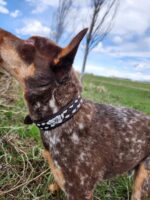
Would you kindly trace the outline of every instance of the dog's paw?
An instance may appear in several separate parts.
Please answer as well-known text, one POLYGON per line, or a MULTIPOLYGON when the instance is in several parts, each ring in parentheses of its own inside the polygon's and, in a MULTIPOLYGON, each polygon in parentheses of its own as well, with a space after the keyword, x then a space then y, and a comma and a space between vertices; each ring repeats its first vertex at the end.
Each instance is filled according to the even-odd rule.
POLYGON ((57 183, 52 183, 54 184, 50 184, 49 187, 49 191, 53 194, 60 190, 60 188, 57 183))

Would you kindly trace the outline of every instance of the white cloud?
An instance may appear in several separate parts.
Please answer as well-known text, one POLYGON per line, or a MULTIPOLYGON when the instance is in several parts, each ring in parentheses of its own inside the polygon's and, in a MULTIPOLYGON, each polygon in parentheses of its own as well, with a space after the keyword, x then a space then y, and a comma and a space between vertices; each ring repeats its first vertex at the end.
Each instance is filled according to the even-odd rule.
POLYGON ((117 15, 116 21, 114 27, 111 34, 120 35, 124 37, 128 37, 131 36, 135 34, 137 35, 141 35, 145 33, 145 31, 149 28, 150 16, 149 11, 150 5, 150 1, 144 0, 123 0, 125 1, 121 1, 121 5, 119 11, 117 15))
MULTIPOLYGON (((70 13, 69 17, 68 18, 72 23, 69 24, 72 26, 67 27, 67 30, 72 32, 73 29, 76 33, 77 32, 86 27, 89 27, 90 25, 93 12, 93 9, 91 5, 90 1, 81 0, 83 1, 76 0, 78 1, 74 1, 74 6, 70 13), (76 28, 73 28, 74 27, 76 28)), ((110 5, 109 6, 109 1, 105 1, 108 2, 102 6, 98 15, 98 17, 96 21, 96 26, 99 25, 99 21, 100 23, 103 19, 103 17, 107 10, 110 5)), ((110 21, 116 5, 116 3, 112 8, 106 19, 102 25, 100 27, 101 30, 106 30, 107 28, 107 24, 110 24, 110 21)))
POLYGON ((141 71, 150 70, 150 62, 142 62, 138 63, 134 63, 136 64, 134 65, 137 71, 141 71))
POLYGON ((103 43, 99 43, 99 45, 94 49, 93 50, 94 52, 101 53, 115 57, 121 58, 125 57, 136 58, 150 58, 150 38, 148 37, 143 37, 145 36, 141 37, 137 40, 133 41, 129 41, 127 40, 123 41, 123 40, 121 41, 117 39, 117 42, 115 39, 115 42, 113 37, 112 40, 112 41, 116 43, 112 45, 106 45, 103 43))
MULTIPOLYGON (((131 68, 132 67, 134 69, 135 73, 133 71, 133 78, 139 77, 140 80, 141 71, 142 72, 146 71, 147 70, 148 75, 144 75, 145 79, 149 79, 150 69, 150 62, 144 61, 150 59, 150 38, 147 34, 147 30, 150 29, 150 15, 149 11, 150 5, 150 1, 144 0, 125 0, 121 2, 121 7, 117 16, 115 25, 112 31, 109 36, 109 40, 113 42, 114 43, 108 43, 104 42, 99 44, 93 51, 98 52, 96 53, 104 54, 109 57, 110 60, 113 56, 117 59, 119 59, 124 60, 124 64, 127 68, 131 68), (127 62, 126 58, 128 58, 133 61, 131 63, 127 62)), ((131 76, 130 74, 126 74, 126 75, 131 76)))
MULTIPOLYGON (((150 5, 150 1, 146 0, 123 0, 125 1, 120 1, 121 5, 115 21, 115 23, 111 33, 112 37, 114 37, 114 42, 117 44, 121 43, 123 39, 123 41, 127 38, 131 38, 134 34, 139 35, 144 34, 147 29, 149 26, 150 16, 149 11, 150 5)), ((90 19, 91 10, 88 4, 88 1, 83 0, 81 1, 77 0, 74 4, 76 5, 70 14, 69 21, 73 21, 73 23, 70 23, 69 27, 66 27, 67 31, 73 32, 72 31, 74 28, 76 33, 84 27, 89 25, 90 19)), ((58 0, 26 0, 26 1, 29 5, 33 7, 32 13, 41 13, 48 9, 51 9, 48 7, 52 6, 56 8, 58 4, 58 0)))
POLYGON ((47 37, 49 36, 51 31, 50 28, 42 24, 41 22, 37 20, 33 20, 29 19, 30 20, 25 20, 24 23, 23 27, 19 29, 16 29, 17 34, 26 35, 38 35, 47 37))
POLYGON ((5 14, 10 14, 10 16, 15 18, 19 16, 20 14, 21 16, 21 11, 17 10, 16 10, 12 12, 9 11, 7 7, 7 1, 3 0, 0 0, 0 13, 5 14))
POLYGON ((119 36, 114 36, 112 39, 112 41, 116 44, 121 44, 123 42, 123 38, 119 36))
POLYGON ((102 52, 105 53, 111 56, 113 56, 119 58, 129 57, 132 58, 150 58, 150 52, 144 51, 131 51, 133 50, 128 51, 124 50, 126 51, 120 50, 115 50, 115 47, 114 49, 112 48, 108 48, 108 52, 107 49, 102 52))
POLYGON ((15 18, 21 15, 21 11, 20 10, 16 10, 12 12, 11 11, 10 16, 11 16, 15 18))
POLYGON ((48 9, 50 5, 51 6, 57 6, 58 4, 58 0, 26 0, 27 3, 29 3, 29 5, 33 7, 32 13, 37 14, 37 13, 41 13, 48 9))
MULTIPOLYGON (((123 0, 125 1, 121 1, 121 5, 115 20, 114 26, 109 36, 110 41, 114 42, 113 43, 113 44, 106 43, 108 44, 103 45, 101 42, 94 50, 95 52, 108 54, 114 57, 127 57, 134 58, 139 57, 144 58, 149 58, 150 56, 150 37, 146 37, 146 32, 150 26, 150 16, 149 11, 150 5, 150 1, 144 0, 123 0)), ((84 4, 84 6, 81 6, 80 9, 73 9, 71 13, 69 18, 72 21, 78 16, 73 25, 70 23, 66 30, 70 31, 75 30, 75 32, 77 32, 88 25, 90 21, 91 9, 88 5, 84 4), (80 13, 80 15, 77 14, 80 13)))
POLYGON ((4 14, 8 14, 9 12, 9 10, 3 6, 0 5, 0 13, 4 14))
POLYGON ((98 52, 96 53, 101 53, 111 56, 119 58, 124 58, 126 57, 135 58, 133 59, 138 58, 150 58, 150 51, 145 49, 141 50, 140 46, 139 46, 135 43, 128 43, 123 45, 117 46, 104 46, 100 43, 101 44, 97 46, 93 51, 98 52))
POLYGON ((7 5, 7 2, 4 0, 0 0, 0 5, 4 5, 3 6, 7 5))
POLYGON ((9 14, 9 10, 6 8, 7 4, 8 3, 4 0, 0 0, 0 13, 5 14, 9 14))
POLYGON ((74 23, 69 23, 69 26, 67 26, 68 31, 72 32, 73 29, 75 33, 79 32, 80 31, 84 28, 89 26, 90 20, 90 18, 92 11, 90 7, 84 6, 86 7, 79 8, 81 9, 75 8, 74 7, 70 13, 69 12, 69 16, 68 18, 74 23))
POLYGON ((130 57, 135 58, 150 58, 150 52, 142 51, 136 52, 138 51, 129 51, 131 52, 125 51, 120 52, 122 51, 118 52, 113 52, 115 53, 111 52, 110 55, 118 57, 128 57, 132 58, 130 57))
MULTIPOLYGON (((108 69, 108 67, 102 66, 91 65, 87 65, 86 67, 86 71, 87 73, 91 73, 97 75, 109 77, 113 77, 126 78, 133 80, 140 81, 150 81, 150 74, 145 74, 141 72, 135 72, 135 73, 127 71, 114 69, 113 68, 109 69, 111 68, 108 69)), ((74 68, 78 70, 80 71, 80 67, 78 66, 74 68)))
MULTIPOLYGON (((27 3, 29 3, 29 5, 33 7, 32 13, 41 13, 48 9, 49 7, 50 6, 57 7, 59 3, 59 0, 26 0, 27 3)), ((75 3, 73 4, 79 5, 81 7, 85 7, 87 4, 87 0, 81 0, 83 1, 79 0, 77 0, 73 2, 75 3)))

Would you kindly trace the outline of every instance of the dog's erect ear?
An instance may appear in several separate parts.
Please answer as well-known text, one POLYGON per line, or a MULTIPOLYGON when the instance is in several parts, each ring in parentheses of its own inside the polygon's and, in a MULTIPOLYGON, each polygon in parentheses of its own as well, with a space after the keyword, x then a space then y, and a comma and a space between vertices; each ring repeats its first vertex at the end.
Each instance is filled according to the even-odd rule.
POLYGON ((69 71, 72 65, 78 48, 81 41, 87 32, 89 30, 87 29, 88 28, 84 29, 77 34, 72 40, 67 47, 63 48, 62 49, 60 52, 54 60, 53 65, 54 63, 53 67, 53 71, 56 72, 57 78, 60 79, 60 78, 62 79, 65 74, 69 71))
POLYGON ((72 40, 67 47, 63 48, 62 50, 54 61, 55 65, 59 64, 59 62, 62 62, 64 60, 70 63, 71 66, 72 64, 75 56, 80 43, 83 38, 87 32, 88 29, 86 29, 88 28, 84 29, 77 34, 72 40))

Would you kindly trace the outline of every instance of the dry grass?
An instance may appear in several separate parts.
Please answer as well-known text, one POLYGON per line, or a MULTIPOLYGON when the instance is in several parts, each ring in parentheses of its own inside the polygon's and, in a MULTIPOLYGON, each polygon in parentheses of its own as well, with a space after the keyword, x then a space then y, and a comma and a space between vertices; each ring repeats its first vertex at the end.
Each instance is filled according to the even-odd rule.
POLYGON ((47 190, 48 186, 53 180, 51 173, 47 164, 44 160, 42 156, 42 147, 39 142, 36 141, 39 139, 38 132, 33 127, 29 128, 22 124, 22 117, 25 116, 25 106, 22 108, 23 102, 20 96, 20 89, 16 81, 6 74, 0 73, 0 91, 1 95, 0 102, 0 109, 1 113, 0 120, 0 200, 6 200, 43 199, 61 199, 62 194, 60 193, 53 197, 47 190), (36 137, 32 137, 33 134, 36 137))
POLYGON ((8 133, 1 138, 0 145, 1 155, 0 160, 1 158, 1 163, 0 167, 2 172, 3 172, 1 178, 1 187, 0 196, 7 199, 20 199, 20 195, 21 193, 25 193, 25 197, 35 197, 34 193, 31 192, 35 185, 35 183, 37 187, 38 185, 43 183, 44 181, 44 175, 49 176, 50 176, 50 173, 41 155, 41 149, 36 146, 32 140, 33 139, 26 139, 26 140, 22 142, 20 138, 17 134, 9 133, 8 133), (36 171, 35 169, 36 166, 36 171))
POLYGON ((17 91, 18 87, 18 85, 14 79, 9 75, 5 73, 6 74, 0 73, 0 95, 1 93, 0 98, 0 105, 6 106, 10 106, 18 97, 18 95, 16 91, 17 91))

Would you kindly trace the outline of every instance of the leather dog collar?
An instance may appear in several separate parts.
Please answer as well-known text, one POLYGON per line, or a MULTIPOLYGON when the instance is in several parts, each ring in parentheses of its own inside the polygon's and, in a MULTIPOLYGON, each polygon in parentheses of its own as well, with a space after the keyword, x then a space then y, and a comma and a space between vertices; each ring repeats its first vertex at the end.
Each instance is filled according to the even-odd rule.
POLYGON ((77 97, 68 104, 62 108, 61 109, 61 110, 56 113, 52 115, 47 119, 40 121, 33 121, 33 123, 35 123, 38 128, 42 130, 46 130, 45 131, 53 129, 59 126, 67 121, 72 118, 75 113, 77 113, 80 108, 83 101, 81 97, 79 96, 77 97))

